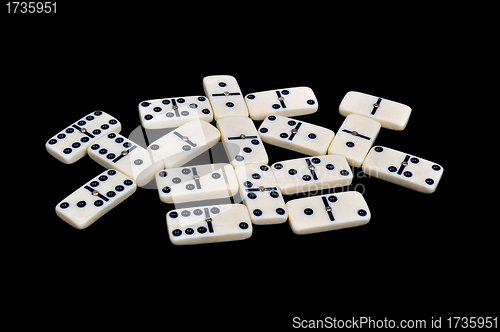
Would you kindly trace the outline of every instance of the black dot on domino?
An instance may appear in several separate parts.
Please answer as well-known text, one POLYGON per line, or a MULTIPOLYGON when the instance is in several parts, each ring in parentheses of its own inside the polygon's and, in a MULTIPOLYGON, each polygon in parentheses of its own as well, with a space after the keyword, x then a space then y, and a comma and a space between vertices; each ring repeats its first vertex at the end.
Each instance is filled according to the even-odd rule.
POLYGON ((244 222, 240 222, 239 225, 240 228, 243 229, 247 229, 249 227, 248 223, 244 222))
POLYGON ((357 211, 358 215, 362 216, 366 216, 367 214, 367 212, 363 209, 361 209, 357 211))
POLYGON ((313 210, 310 208, 306 208, 305 210, 304 208, 304 213, 307 215, 311 215, 313 214, 313 210))
POLYGON ((284 215, 286 211, 282 208, 277 208, 276 211, 276 213, 280 215, 284 215))
POLYGON ((262 210, 258 209, 254 209, 253 212, 254 215, 257 216, 262 216, 263 213, 262 210))

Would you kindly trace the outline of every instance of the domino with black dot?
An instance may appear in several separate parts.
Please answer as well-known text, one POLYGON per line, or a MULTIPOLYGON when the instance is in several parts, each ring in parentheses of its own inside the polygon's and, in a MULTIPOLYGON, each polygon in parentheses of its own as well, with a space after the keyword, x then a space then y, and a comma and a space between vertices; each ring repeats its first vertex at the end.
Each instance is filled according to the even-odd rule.
POLYGON ((352 183, 353 176, 345 157, 341 155, 325 155, 320 156, 301 158, 277 162, 271 166, 280 189, 283 194, 289 195, 301 192, 319 191, 325 189, 348 185, 352 183))
POLYGON ((292 88, 280 89, 253 93, 246 95, 245 99, 250 115, 253 120, 262 120, 266 117, 273 114, 278 114, 284 116, 292 116, 305 115, 315 113, 318 109, 318 101, 312 89, 308 87, 294 87, 292 88))
POLYGON ((163 159, 166 168, 173 168, 181 166, 215 145, 220 139, 220 133, 218 129, 206 121, 200 120, 193 120, 175 129, 152 143, 148 146, 148 150, 163 159))
POLYGON ((381 126, 379 122, 364 116, 356 114, 349 114, 345 119, 332 142, 328 150, 328 154, 336 154, 345 156, 349 165, 356 167, 360 167, 379 133, 381 126))
POLYGON ((275 177, 271 169, 268 165, 258 164, 248 164, 235 167, 235 172, 238 179, 240 191, 240 195, 248 209, 253 224, 276 224, 286 222, 288 214, 284 200, 275 177))
POLYGON ((156 180, 160 201, 167 203, 178 203, 227 197, 232 197, 238 193, 239 185, 233 168, 230 164, 221 163, 217 164, 212 164, 175 168, 171 168, 157 172, 156 176, 156 180))
POLYGON ((206 96, 190 96, 188 97, 179 97, 148 100, 141 102, 138 107, 139 111, 140 119, 142 126, 147 129, 172 128, 180 126, 192 120, 197 119, 203 120, 209 122, 213 121, 213 114, 210 102, 206 96))
POLYGON ((289 221, 292 231, 296 234, 300 235, 327 231, 356 226, 363 225, 369 222, 371 214, 367 204, 364 198, 359 192, 353 191, 345 192, 295 199, 287 202, 287 206, 289 215, 289 221))
POLYGON ((363 172, 367 174, 398 185, 424 193, 433 193, 436 189, 442 176, 444 170, 442 166, 436 163, 415 156, 382 146, 375 146, 369 152, 362 166, 363 172))
POLYGON ((221 131, 222 143, 232 166, 235 167, 242 164, 249 164, 251 163, 268 164, 268 156, 263 143, 252 120, 248 117, 227 117, 221 118, 217 121, 217 128, 221 131))
POLYGON ((154 154, 138 145, 129 139, 117 133, 109 133, 96 141, 88 149, 89 157, 104 167, 112 169, 116 169, 135 180, 137 184, 140 188, 153 180, 157 172, 165 167, 162 159, 154 154))
POLYGON ((70 164, 75 162, 83 157, 87 154, 87 148, 101 137, 110 132, 120 132, 121 128, 121 123, 115 118, 103 111, 96 111, 91 113, 69 126, 58 134, 48 140, 45 146, 48 152, 57 159, 66 164, 70 164))
POLYGON ((241 204, 224 204, 220 205, 193 207, 173 210, 166 214, 166 220, 170 241, 175 245, 188 245, 231 241, 247 239, 252 235, 253 229, 247 208, 241 204))
POLYGON ((278 115, 270 115, 265 118, 259 128, 259 134, 263 141, 267 143, 312 156, 322 155, 326 154, 329 146, 333 139, 335 134, 332 130, 302 121, 278 115))
POLYGON ((209 99, 214 113, 214 119, 217 120, 222 117, 243 116, 248 117, 248 109, 237 81, 233 76, 227 75, 215 75, 204 77, 203 82, 203 87, 206 95, 209 99))
POLYGON ((129 177, 114 169, 110 169, 103 172, 84 185, 60 202, 55 209, 57 215, 62 219, 72 226, 78 229, 83 229, 89 226, 101 217, 134 193, 137 187, 135 182, 129 177))

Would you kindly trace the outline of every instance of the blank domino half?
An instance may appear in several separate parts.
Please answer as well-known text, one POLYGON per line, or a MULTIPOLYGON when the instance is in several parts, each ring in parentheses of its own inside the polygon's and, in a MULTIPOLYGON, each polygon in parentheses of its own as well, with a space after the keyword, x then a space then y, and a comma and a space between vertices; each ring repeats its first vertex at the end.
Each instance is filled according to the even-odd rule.
POLYGON ((131 195, 136 191, 136 184, 132 179, 116 170, 111 169, 105 171, 90 181, 67 197, 58 204, 55 209, 58 216, 69 224, 78 229, 83 229, 87 227, 131 195))
POLYGON ((245 117, 227 117, 225 118, 220 118, 217 122, 217 127, 220 131, 224 148, 233 167, 243 164, 255 163, 268 164, 268 156, 263 144, 252 119, 245 117))
POLYGON ((380 130, 380 123, 369 118, 356 114, 349 114, 345 119, 332 142, 328 150, 328 154, 336 154, 343 155, 351 166, 360 167, 373 144, 380 130))
POLYGON ((139 104, 139 113, 142 126, 147 129, 170 128, 177 127, 192 120, 197 119, 203 120, 209 122, 213 121, 213 114, 210 102, 205 96, 192 96, 188 97, 181 97, 157 99, 144 101, 139 104))
POLYGON ((134 179, 140 188, 154 179, 156 173, 160 170, 164 169, 164 164, 162 159, 123 136, 115 133, 110 133, 105 136, 100 138, 88 148, 88 156, 104 167, 117 169, 119 171, 134 179))
POLYGON ((270 115, 264 120, 259 128, 259 134, 264 142, 308 155, 313 156, 326 154, 329 146, 335 135, 332 130, 305 122, 287 117, 276 115, 270 115))
POLYGON ((351 184, 353 176, 345 157, 341 155, 325 155, 321 156, 301 158, 274 163, 271 167, 282 193, 289 195, 301 192, 315 191, 339 186, 343 186, 351 184))
POLYGON ((163 159, 166 168, 172 168, 181 166, 210 148, 216 144, 220 139, 220 134, 219 130, 209 123, 202 120, 193 120, 177 128, 150 144, 147 149, 163 159))
POLYGON ((203 86, 206 96, 209 98, 214 114, 215 121, 222 117, 233 116, 248 116, 248 109, 236 79, 232 76, 226 75, 215 75, 204 77, 203 86))
POLYGON ((239 186, 233 167, 229 164, 220 163, 222 164, 213 164, 175 168, 159 171, 156 175, 156 180, 159 196, 161 201, 167 203, 176 203, 201 200, 220 198, 227 197, 231 197, 237 194, 239 186))
POLYGON ((427 160, 404 153, 390 148, 379 146, 375 146, 369 152, 362 166, 363 172, 369 175, 424 193, 433 193, 436 189, 444 170, 442 166, 427 160))
POLYGON ((339 114, 346 116, 353 113, 368 117, 380 122, 382 127, 385 128, 399 131, 405 129, 411 113, 411 109, 409 106, 396 102, 367 94, 353 91, 349 91, 344 97, 339 107, 339 114))
POLYGON ((245 96, 245 100, 249 110, 250 116, 253 120, 262 120, 266 117, 273 114, 277 114, 285 116, 294 116, 312 114, 318 110, 318 102, 312 89, 308 87, 296 87, 290 88, 273 90, 253 93, 245 96))
POLYGON ((251 220, 255 224, 273 224, 282 223, 287 220, 287 212, 285 203, 278 184, 272 171, 268 165, 258 164, 248 164, 235 167, 235 172, 238 179, 240 191, 240 195, 249 211, 251 220))
POLYGON ((359 192, 353 191, 296 199, 287 202, 287 206, 289 214, 289 221, 292 231, 297 235, 321 232, 362 225, 368 223, 371 217, 370 211, 362 195, 359 192))
POLYGON ((170 241, 175 245, 182 245, 208 243, 241 240, 249 238, 252 234, 253 229, 247 208, 241 204, 222 204, 224 205, 206 206, 173 210, 166 215, 166 220, 170 241))
POLYGON ((116 119, 110 115, 102 111, 96 111, 89 114, 65 129, 47 141, 46 146, 47 151, 53 156, 65 164, 70 164, 75 162, 87 154, 87 148, 95 141, 107 133, 112 132, 120 132, 121 128, 121 123, 116 119))

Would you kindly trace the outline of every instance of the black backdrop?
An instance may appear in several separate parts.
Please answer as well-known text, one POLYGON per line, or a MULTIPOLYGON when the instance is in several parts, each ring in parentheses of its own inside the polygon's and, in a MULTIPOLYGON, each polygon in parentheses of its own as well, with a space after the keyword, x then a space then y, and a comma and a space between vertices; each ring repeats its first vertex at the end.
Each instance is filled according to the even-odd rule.
MULTIPOLYGON (((155 32, 134 29, 134 24, 145 25, 146 20, 131 21, 127 29, 121 29, 106 21, 106 29, 99 30, 90 16, 83 25, 68 32, 62 24, 37 31, 37 26, 2 34, 4 63, 9 74, 4 79, 5 107, 19 136, 13 143, 20 166, 9 166, 16 189, 15 207, 20 213, 4 217, 17 227, 13 237, 5 232, 6 256, 17 289, 34 307, 43 307, 47 299, 53 300, 57 309, 72 316, 84 313, 106 316, 118 301, 130 320, 139 308, 152 308, 147 317, 163 319, 166 327, 173 323, 204 324, 271 324, 278 328, 291 327, 294 316, 310 319, 330 317, 424 318, 451 315, 487 315, 484 299, 491 294, 493 233, 469 228, 452 169, 457 168, 453 124, 451 101, 458 97, 446 86, 458 78, 448 62, 447 53, 455 47, 451 42, 436 43, 432 33, 405 30, 399 37, 397 28, 380 32, 352 29, 334 21, 322 25, 297 23, 292 31, 282 26, 269 26, 267 32, 219 31, 226 21, 220 20, 190 28, 181 21, 156 28, 155 32), (243 94, 272 89, 309 85, 319 101, 319 112, 299 119, 337 131, 344 118, 338 112, 338 105, 347 91, 356 90, 407 104, 413 109, 407 129, 400 132, 382 128, 375 144, 391 147, 441 164, 445 171, 435 194, 426 195, 374 178, 365 178, 357 167, 351 189, 362 191, 372 213, 371 222, 361 227, 301 236, 293 234, 288 224, 256 226, 249 240, 196 246, 173 246, 169 240, 164 215, 173 207, 159 201, 157 191, 139 188, 135 194, 85 230, 76 230, 57 217, 54 210, 57 203, 104 169, 88 157, 68 166, 50 156, 43 147, 47 140, 67 125, 94 110, 103 110, 120 119, 125 137, 140 124, 137 107, 142 100, 167 97, 203 95, 202 77, 220 74, 235 75, 243 94)), ((296 153, 266 144, 270 163, 302 156, 296 153)), ((56 314, 49 308, 44 319, 51 323, 56 314)), ((258 20, 242 22, 251 26, 262 25, 258 20)))

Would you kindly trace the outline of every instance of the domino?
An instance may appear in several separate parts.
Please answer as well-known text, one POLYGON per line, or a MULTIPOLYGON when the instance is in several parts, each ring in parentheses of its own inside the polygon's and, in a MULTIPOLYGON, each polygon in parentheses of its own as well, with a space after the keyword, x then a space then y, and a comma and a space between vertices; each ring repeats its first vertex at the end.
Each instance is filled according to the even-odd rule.
POLYGON ((213 76, 208 76, 203 79, 203 86, 206 96, 209 98, 214 114, 215 121, 222 117, 243 116, 248 116, 248 109, 236 79, 232 76, 226 75, 215 75, 213 76))
POLYGON ((225 204, 214 206, 206 206, 191 208, 180 209, 171 211, 166 215, 166 220, 170 241, 175 245, 186 245, 230 241, 241 240, 249 238, 252 234, 253 228, 248 212, 245 206, 240 204, 225 204))
POLYGON ((219 163, 221 164, 212 164, 168 169, 157 172, 156 176, 156 180, 160 201, 167 203, 176 203, 227 197, 232 197, 238 193, 239 185, 233 167, 229 164, 219 163))
POLYGON ((259 135, 264 142, 308 155, 313 156, 326 154, 329 146, 335 135, 332 130, 291 118, 278 115, 270 115, 264 120, 259 128, 259 135))
POLYGON ((301 158, 274 163, 271 167, 280 189, 283 194, 289 195, 301 192, 316 191, 329 188, 348 185, 352 183, 353 176, 345 157, 341 155, 325 155, 321 156, 301 158))
POLYGON ((249 211, 252 223, 257 224, 274 224, 286 222, 288 214, 285 203, 277 182, 271 169, 269 166, 260 164, 248 164, 235 167, 235 172, 238 179, 240 190, 240 195, 249 211))
POLYGON ((332 142, 328 150, 328 154, 339 154, 345 156, 349 165, 356 167, 360 167, 373 144, 381 128, 381 124, 375 120, 356 114, 348 114, 332 142))
POLYGON ((110 115, 102 111, 96 111, 91 113, 69 126, 63 131, 48 140, 45 146, 48 152, 57 159, 66 164, 70 164, 75 162, 87 154, 87 148, 100 137, 110 132, 120 132, 121 128, 121 123, 116 119, 110 115))
POLYGON ((192 120, 197 119, 203 120, 209 122, 213 121, 213 114, 210 102, 205 96, 192 96, 188 97, 181 97, 158 99, 144 101, 140 103, 138 107, 142 126, 147 129, 171 128, 180 126, 192 120))
POLYGON ((369 175, 424 193, 433 193, 436 189, 444 170, 442 166, 427 160, 385 147, 379 146, 375 146, 369 152, 362 166, 363 172, 369 175))
POLYGON ((360 193, 355 191, 346 192, 330 194, 291 200, 286 203, 289 213, 289 221, 292 231, 296 234, 300 235, 328 231, 367 224, 372 216, 366 202, 360 193))
POLYGON ((89 226, 106 213, 132 195, 136 190, 136 184, 131 178, 113 169, 105 171, 90 181, 67 197, 56 206, 55 211, 58 216, 72 226, 78 229, 83 229, 89 226))
POLYGON ((351 113, 362 115, 373 119, 379 122, 383 128, 401 131, 404 130, 409 120, 411 113, 411 109, 409 106, 393 101, 363 93, 353 91, 349 91, 344 97, 339 107, 339 114, 346 116, 351 113))
POLYGON ((245 99, 250 115, 253 120, 262 120, 266 117, 273 114, 277 114, 285 116, 295 116, 315 113, 318 109, 318 101, 312 89, 308 87, 295 87, 289 88, 259 92, 246 95, 245 99))
POLYGON ((152 143, 148 147, 149 151, 163 159, 166 168, 173 168, 181 166, 210 148, 216 144, 220 139, 220 134, 219 130, 209 123, 202 120, 193 120, 175 129, 152 143))
POLYGON ((142 187, 154 179, 156 173, 160 170, 164 169, 164 165, 163 160, 120 134, 114 133, 110 133, 105 136, 100 138, 88 148, 89 157, 101 165, 106 168, 115 169, 123 173, 131 178, 136 182, 137 186, 142 187))
POLYGON ((225 118, 220 118, 217 122, 217 127, 220 131, 224 148, 233 167, 243 164, 257 163, 262 164, 268 164, 268 156, 263 144, 252 119, 245 117, 227 117, 225 118))

